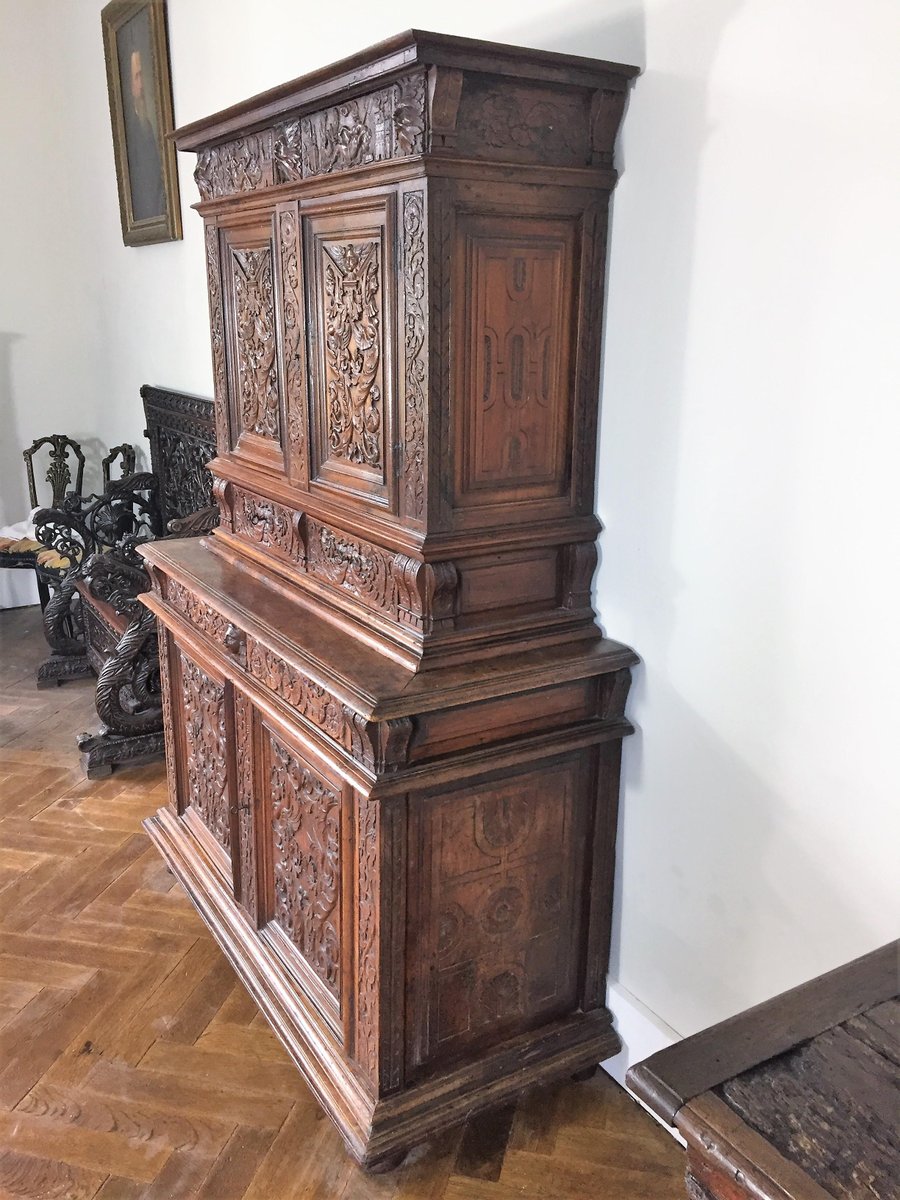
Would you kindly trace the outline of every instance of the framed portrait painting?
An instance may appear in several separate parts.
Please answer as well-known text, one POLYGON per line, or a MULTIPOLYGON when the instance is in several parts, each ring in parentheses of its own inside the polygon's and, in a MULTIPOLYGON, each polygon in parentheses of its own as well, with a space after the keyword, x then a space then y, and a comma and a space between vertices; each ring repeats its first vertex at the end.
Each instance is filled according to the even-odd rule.
POLYGON ((182 235, 175 151, 168 135, 173 129, 172 96, 164 0, 114 0, 103 8, 101 16, 123 239, 126 245, 133 246, 180 239, 182 235))

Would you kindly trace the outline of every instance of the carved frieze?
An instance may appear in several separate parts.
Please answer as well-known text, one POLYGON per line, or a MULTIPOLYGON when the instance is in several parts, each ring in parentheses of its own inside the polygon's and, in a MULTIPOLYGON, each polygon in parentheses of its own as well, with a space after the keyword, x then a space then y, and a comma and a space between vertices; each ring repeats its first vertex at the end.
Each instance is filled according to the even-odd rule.
POLYGON ((331 739, 351 754, 361 759, 365 759, 365 745, 363 735, 365 721, 363 717, 339 701, 326 689, 288 663, 276 653, 262 644, 251 639, 248 646, 248 669, 251 675, 292 706, 298 713, 320 729, 331 739))
POLYGON ((380 246, 377 241, 322 243, 322 274, 324 293, 326 421, 328 448, 331 457, 367 467, 383 467, 382 432, 382 292, 380 246))
POLYGON ((280 504, 257 496, 235 487, 231 489, 231 519, 233 531, 246 537, 250 540, 295 562, 303 562, 303 541, 300 529, 300 514, 280 504))
POLYGON ((404 506, 407 516, 422 520, 425 512, 425 443, 427 364, 426 332, 427 322, 425 255, 425 225, 424 192, 412 191, 403 196, 403 255, 405 426, 403 465, 404 506))
POLYGON ((270 734, 269 777, 275 906, 273 917, 326 986, 337 998, 340 993, 340 798, 330 786, 270 734))
POLYGON ((209 676, 187 657, 181 653, 182 708, 181 717, 184 729, 187 792, 186 801, 196 812, 224 850, 230 852, 229 802, 227 785, 225 709, 224 687, 209 676))
POLYGON ((359 762, 375 771, 392 770, 405 761, 412 732, 412 723, 406 717, 371 723, 361 714, 339 700, 327 689, 287 662, 279 654, 251 638, 248 643, 247 668, 250 674, 359 762))
POLYGON ((421 154, 424 148, 425 118, 425 94, 424 73, 418 72, 390 86, 278 125, 275 130, 274 153, 275 178, 277 182, 308 178, 386 160, 421 154))
POLYGON ((307 552, 307 565, 309 573, 349 594, 369 607, 384 613, 403 623, 421 627, 423 622, 423 605, 417 586, 417 575, 420 564, 404 555, 392 553, 372 544, 335 531, 309 518, 307 524, 308 539, 307 552))
POLYGON ((458 111, 457 126, 459 133, 457 144, 460 150, 484 157, 487 149, 490 157, 521 161, 537 160, 571 166, 585 165, 590 161, 588 93, 529 85, 510 87, 484 76, 465 79, 458 111))
POLYGON ((166 584, 166 599, 169 605, 184 616, 191 625, 215 641, 233 652, 232 645, 236 630, 226 617, 205 602, 195 593, 176 580, 169 578, 166 584))
POLYGON ((275 326, 275 301, 271 250, 267 246, 254 249, 232 248, 231 254, 236 330, 236 349, 241 427, 245 431, 275 439, 279 437, 279 408, 275 326))
POLYGON ((232 194, 250 191, 272 184, 273 130, 266 130, 259 133, 251 134, 215 147, 204 149, 199 152, 194 177, 203 200, 215 199, 232 194))

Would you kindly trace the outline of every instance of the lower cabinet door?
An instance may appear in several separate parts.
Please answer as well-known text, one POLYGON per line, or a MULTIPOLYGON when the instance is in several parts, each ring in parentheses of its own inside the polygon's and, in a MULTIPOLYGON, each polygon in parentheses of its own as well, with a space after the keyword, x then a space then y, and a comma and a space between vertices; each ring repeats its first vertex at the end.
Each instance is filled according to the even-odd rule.
POLYGON ((208 662, 202 666, 175 642, 174 654, 170 660, 173 722, 179 749, 177 756, 177 806, 179 812, 225 875, 230 878, 233 839, 232 804, 233 773, 229 759, 233 739, 229 735, 231 720, 229 697, 231 686, 208 662))
POLYGON ((343 1041, 342 1015, 344 987, 341 952, 349 919, 342 867, 342 845, 347 834, 345 813, 352 811, 352 791, 317 750, 296 732, 270 718, 236 690, 234 704, 237 755, 237 780, 235 880, 236 895, 269 947, 277 953, 339 1040, 343 1041))

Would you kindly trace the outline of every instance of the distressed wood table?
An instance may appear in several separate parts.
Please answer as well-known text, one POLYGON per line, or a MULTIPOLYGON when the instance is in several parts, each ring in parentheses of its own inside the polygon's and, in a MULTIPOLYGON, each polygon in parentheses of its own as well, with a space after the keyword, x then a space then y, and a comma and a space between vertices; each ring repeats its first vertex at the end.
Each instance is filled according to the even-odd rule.
POLYGON ((894 942, 830 973, 772 999, 650 1057, 630 1071, 626 1081, 635 1094, 685 1138, 688 1148, 687 1193, 696 1200, 896 1200, 900 1195, 900 1005, 898 981, 900 942, 894 942))

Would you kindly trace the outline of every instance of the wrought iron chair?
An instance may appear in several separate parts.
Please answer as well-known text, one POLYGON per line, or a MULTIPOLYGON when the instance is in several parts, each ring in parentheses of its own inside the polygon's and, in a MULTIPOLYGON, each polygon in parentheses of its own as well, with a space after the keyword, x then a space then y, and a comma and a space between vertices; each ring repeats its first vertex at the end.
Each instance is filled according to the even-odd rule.
MULTIPOLYGON (((50 508, 61 509, 74 497, 80 502, 82 496, 85 459, 80 443, 64 435, 55 434, 36 439, 23 453, 26 466, 30 510, 33 514, 40 504, 35 469, 35 456, 45 447, 49 447, 49 463, 43 480, 51 486, 50 508)), ((42 542, 38 536, 33 519, 28 519, 0 531, 0 569, 23 569, 35 572, 41 609, 46 609, 52 591, 59 587, 65 573, 73 563, 65 556, 61 556, 55 548, 42 542)), ((104 491, 110 483, 112 465, 119 461, 122 475, 134 472, 135 449, 127 443, 113 448, 102 461, 104 491)))

